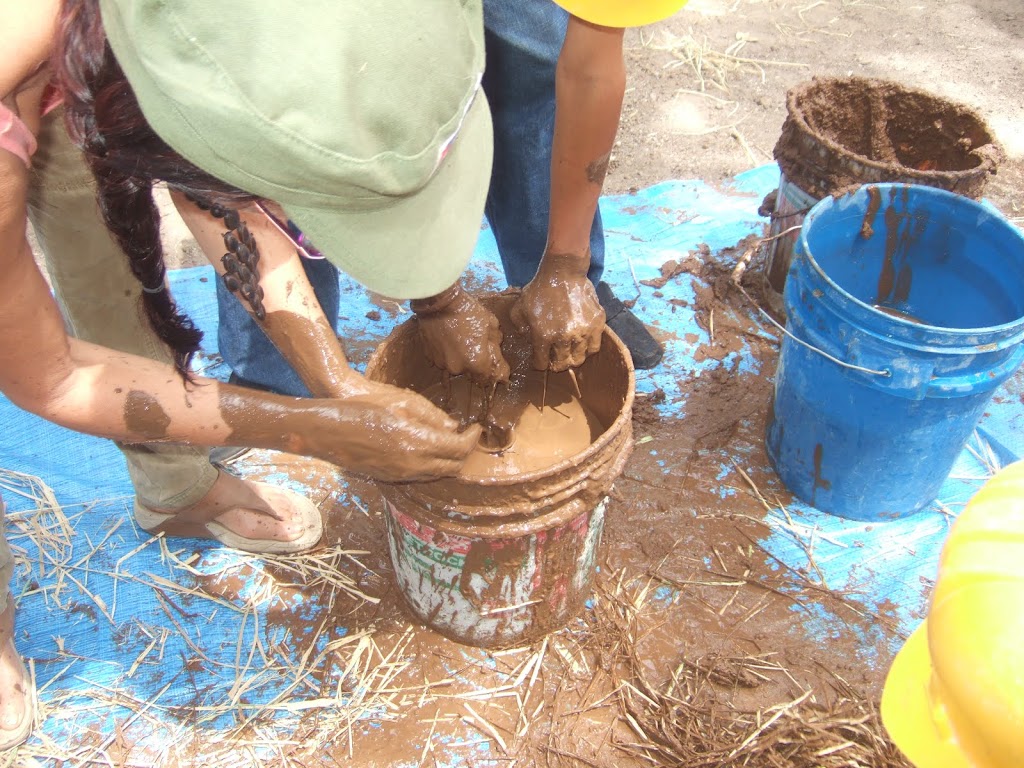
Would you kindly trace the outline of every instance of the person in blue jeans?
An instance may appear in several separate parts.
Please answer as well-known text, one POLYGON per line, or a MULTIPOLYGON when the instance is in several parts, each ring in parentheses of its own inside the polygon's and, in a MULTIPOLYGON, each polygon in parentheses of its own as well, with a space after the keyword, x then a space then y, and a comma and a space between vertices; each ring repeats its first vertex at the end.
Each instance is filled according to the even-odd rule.
MULTIPOLYGON (((535 276, 547 245, 552 176, 551 164, 555 116, 556 69, 570 22, 570 13, 553 0, 484 0, 487 61, 483 84, 490 105, 494 124, 494 160, 485 213, 495 237, 508 284, 514 287, 526 286, 535 276)), ((233 295, 218 280, 217 287, 220 323, 219 350, 232 373, 232 381, 296 396, 309 396, 309 390, 233 295)), ((628 346, 637 369, 654 368, 662 358, 663 349, 637 317, 613 293, 603 280, 605 242, 599 208, 595 213, 590 231, 590 260, 587 276, 594 287, 607 323, 628 346)), ((303 265, 326 317, 333 321, 340 313, 340 294, 337 271, 326 259, 303 259, 303 265)))

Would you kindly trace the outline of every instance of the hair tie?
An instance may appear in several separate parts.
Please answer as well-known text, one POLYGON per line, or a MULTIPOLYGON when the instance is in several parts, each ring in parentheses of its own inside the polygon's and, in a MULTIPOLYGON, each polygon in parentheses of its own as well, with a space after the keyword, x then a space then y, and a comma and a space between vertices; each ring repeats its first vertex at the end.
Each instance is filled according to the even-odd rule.
POLYGON ((157 285, 151 288, 140 281, 141 287, 143 292, 149 294, 159 294, 165 291, 166 287, 166 265, 162 263, 159 266, 159 281, 157 285))

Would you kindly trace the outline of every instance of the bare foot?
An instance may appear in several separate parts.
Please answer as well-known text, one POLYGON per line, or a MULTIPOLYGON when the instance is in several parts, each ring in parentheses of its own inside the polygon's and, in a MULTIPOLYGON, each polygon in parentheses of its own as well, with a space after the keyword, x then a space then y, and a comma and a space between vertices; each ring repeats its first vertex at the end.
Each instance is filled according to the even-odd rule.
POLYGON ((288 509, 272 508, 251 483, 222 471, 217 481, 208 493, 194 507, 197 515, 202 518, 213 519, 225 528, 242 537, 253 539, 270 539, 278 541, 293 541, 302 535, 304 528, 301 516, 290 514, 288 509), (221 514, 208 518, 209 511, 225 510, 221 514))
POLYGON ((254 552, 283 552, 307 549, 318 541, 322 532, 322 522, 318 509, 306 498, 292 491, 267 484, 248 482, 222 471, 213 487, 199 502, 184 510, 136 509, 136 516, 143 528, 151 532, 163 531, 168 536, 214 538, 236 548, 254 552))
POLYGON ((13 633, 14 617, 13 599, 9 598, 7 608, 0 616, 0 749, 9 749, 23 742, 30 733, 31 724, 30 697, 29 692, 30 684, 24 664, 14 645, 13 633))

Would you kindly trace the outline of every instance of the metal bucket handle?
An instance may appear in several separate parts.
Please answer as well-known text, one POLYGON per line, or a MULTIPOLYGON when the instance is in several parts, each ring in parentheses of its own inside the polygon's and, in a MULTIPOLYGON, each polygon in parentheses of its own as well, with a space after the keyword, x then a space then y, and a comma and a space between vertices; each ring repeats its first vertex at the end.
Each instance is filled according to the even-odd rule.
POLYGON ((792 340, 811 351, 816 353, 836 364, 845 368, 868 374, 886 378, 890 378, 894 375, 891 370, 887 369, 878 370, 861 366, 847 362, 833 356, 796 336, 790 331, 780 324, 758 305, 755 305, 765 318, 769 320, 774 326, 792 340))
MULTIPOLYGON (((736 270, 733 276, 734 283, 751 302, 765 319, 792 341, 844 368, 883 378, 892 378, 894 374, 891 369, 875 369, 850 363, 835 357, 810 343, 798 337, 777 321, 756 302, 740 284, 739 279, 743 270, 736 270)), ((963 383, 963 379, 957 378, 948 383, 932 382, 928 388, 929 396, 950 396, 949 393, 959 391, 963 383)), ((1008 361, 1001 365, 998 372, 992 374, 990 378, 1002 380, 1004 370, 1012 373, 1021 363, 1021 359, 1024 355, 1024 344, 1008 361)), ((803 221, 769 237, 762 238, 755 248, 760 248, 762 244, 801 230, 803 226, 803 221)), ((849 194, 853 188, 847 188, 840 193, 849 194)))
MULTIPOLYGON (((743 294, 765 319, 781 332, 795 342, 833 362, 842 367, 868 374, 888 378, 892 377, 892 371, 886 369, 878 370, 864 367, 841 360, 818 348, 798 337, 778 322, 753 299, 741 284, 742 275, 747 265, 745 260, 741 259, 734 271, 732 277, 732 282, 743 294)), ((778 233, 761 239, 753 246, 749 250, 750 255, 766 243, 780 238, 791 233, 802 229, 802 223, 790 227, 778 233)))

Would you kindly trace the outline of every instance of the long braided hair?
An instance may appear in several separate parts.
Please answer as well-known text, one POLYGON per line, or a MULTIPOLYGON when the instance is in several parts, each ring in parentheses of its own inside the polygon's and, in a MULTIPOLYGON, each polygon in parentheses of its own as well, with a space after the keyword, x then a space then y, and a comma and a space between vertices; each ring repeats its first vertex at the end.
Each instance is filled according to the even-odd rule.
POLYGON ((160 235, 160 216, 152 194, 155 182, 162 181, 210 210, 209 200, 218 200, 214 214, 228 215, 233 229, 238 221, 230 206, 244 207, 258 198, 228 185, 191 164, 168 146, 148 125, 133 91, 105 38, 97 0, 63 0, 53 65, 64 100, 66 126, 72 140, 83 150, 96 181, 99 206, 106 226, 127 256, 131 270, 143 287, 142 302, 148 320, 156 335, 172 350, 177 370, 187 379, 191 357, 199 350, 202 334, 186 315, 181 313, 166 286, 166 269, 160 235))

